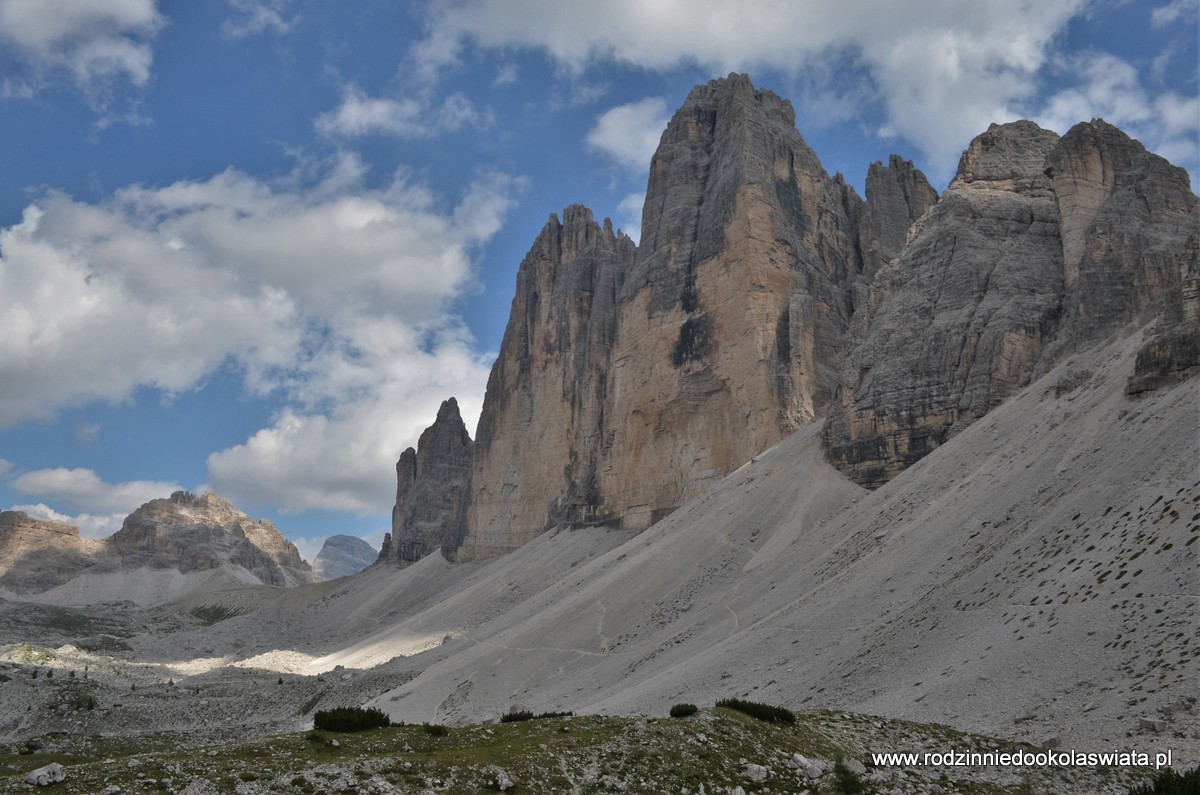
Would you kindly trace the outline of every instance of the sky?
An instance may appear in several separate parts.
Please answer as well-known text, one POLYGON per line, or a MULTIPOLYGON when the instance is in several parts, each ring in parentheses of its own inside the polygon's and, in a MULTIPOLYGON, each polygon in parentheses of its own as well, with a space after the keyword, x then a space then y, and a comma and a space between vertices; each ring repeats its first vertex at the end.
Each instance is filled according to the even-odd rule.
POLYGON ((737 71, 794 102, 799 129, 830 173, 840 172, 861 192, 869 164, 895 153, 914 161, 942 191, 968 142, 992 123, 1028 117, 1062 134, 1077 122, 1104 117, 1195 176, 1199 165, 1200 0, 742 0, 594 0, 586 4, 537 0, 452 0, 445 2, 269 0, 0 0, 0 507, 75 524, 86 537, 108 536, 141 503, 179 490, 215 491, 255 517, 272 519, 311 562, 326 536, 345 532, 380 544, 395 496, 395 460, 433 420, 441 400, 455 395, 472 435, 512 300, 517 265, 550 215, 581 202, 637 239, 650 157, 670 116, 694 85, 737 71))

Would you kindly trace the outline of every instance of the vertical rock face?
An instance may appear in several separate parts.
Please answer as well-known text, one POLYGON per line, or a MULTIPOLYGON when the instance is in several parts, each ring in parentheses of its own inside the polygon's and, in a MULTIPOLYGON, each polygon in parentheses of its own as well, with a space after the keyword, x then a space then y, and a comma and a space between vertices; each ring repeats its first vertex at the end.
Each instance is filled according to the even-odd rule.
POLYGON ((230 564, 240 566, 268 585, 291 586, 315 581, 310 565, 301 558, 295 545, 285 539, 273 523, 267 520, 255 520, 212 492, 197 496, 188 492, 177 491, 170 498, 151 500, 126 518, 120 530, 107 539, 107 543, 120 558, 123 567, 175 568, 182 572, 211 569, 230 564))
POLYGON ((380 561, 402 564, 410 563, 437 549, 448 554, 461 544, 465 535, 467 506, 470 498, 474 446, 461 417, 456 399, 452 397, 442 403, 435 421, 419 438, 417 451, 409 448, 402 453, 397 464, 397 491, 392 520, 392 532, 386 535, 379 557, 380 561))
POLYGON ((856 302, 866 303, 872 273, 902 246, 912 221, 937 201, 923 174, 898 157, 874 169, 866 203, 839 176, 829 177, 796 129, 792 105, 771 92, 758 90, 741 74, 695 88, 666 129, 651 165, 640 246, 597 225, 584 207, 567 208, 562 223, 552 217, 521 266, 508 329, 491 375, 478 433, 468 530, 461 557, 488 556, 516 548, 551 526, 601 522, 644 528, 816 415, 838 384, 840 360, 850 352, 856 302))
POLYGON ((668 125, 650 167, 639 247, 595 223, 589 210, 573 206, 546 226, 521 266, 512 311, 480 420, 463 557, 502 554, 554 526, 598 522, 645 528, 805 423, 828 415, 823 440, 829 460, 861 484, 879 487, 1065 356, 1131 322, 1161 317, 1163 333, 1141 356, 1131 394, 1185 377, 1200 366, 1198 255, 1197 204, 1184 174, 1101 120, 1076 126, 1063 138, 1028 121, 992 126, 963 153, 956 177, 941 200, 914 164, 895 156, 870 168, 863 202, 838 174, 830 178, 796 129, 792 105, 738 75, 696 87, 668 125))
POLYGON ((636 264, 621 293, 619 330, 609 381, 610 430, 600 484, 605 514, 633 528, 648 525, 810 419, 836 384, 836 363, 849 349, 847 330, 853 309, 849 285, 863 274, 858 227, 864 203, 841 179, 831 179, 797 131, 792 106, 769 91, 756 90, 743 74, 696 87, 668 126, 652 162, 636 264))
POLYGON ((917 169, 911 161, 904 160, 897 155, 892 155, 886 168, 880 161, 870 165, 866 179, 867 213, 863 231, 869 267, 868 275, 873 277, 879 266, 890 262, 896 258, 907 242, 907 235, 914 222, 935 205, 939 197, 922 172, 917 169))
POLYGON ((1076 343, 1095 340, 1130 322, 1160 315, 1170 323, 1182 322, 1186 314, 1195 322, 1196 253, 1200 243, 1200 210, 1184 170, 1145 150, 1142 144, 1106 122, 1097 120, 1072 127, 1049 157, 1046 165, 1052 178, 1061 218, 1064 274, 1066 292, 1064 342, 1076 343), (1190 305, 1185 309, 1185 286, 1192 285, 1190 305))
POLYGON ((19 594, 35 593, 55 587, 68 581, 83 569, 94 566, 111 567, 114 563, 102 541, 81 538, 77 528, 63 523, 34 519, 19 511, 1 511, 0 516, 0 586, 19 594))
POLYGON ((960 161, 958 173, 935 208, 923 218, 921 229, 898 257, 893 268, 881 272, 872 289, 882 304, 844 374, 845 382, 829 412, 824 438, 829 460, 862 485, 877 487, 945 441, 953 429, 982 415, 1029 381, 1043 348, 1053 333, 1061 310, 1062 262, 1057 209, 1050 178, 1044 174, 1046 157, 1058 142, 1058 136, 1027 121, 994 126, 974 140, 960 161))
POLYGON ((312 565, 315 576, 321 580, 332 580, 358 573, 376 561, 377 553, 371 545, 357 537, 345 535, 335 535, 327 538, 312 565))
POLYGON ((845 382, 830 410, 823 438, 830 461, 863 485, 877 488, 1072 351, 1101 338, 1129 322, 1161 317, 1163 338, 1148 344, 1130 387, 1131 394, 1180 378, 1196 365, 1197 335, 1186 326, 1195 315, 1196 252, 1200 238, 1196 197, 1190 191, 1185 174, 1102 120, 1075 126, 1062 138, 1027 121, 994 126, 973 141, 961 159, 957 176, 935 208, 920 219, 894 266, 881 270, 871 288, 870 304, 877 307, 844 375, 845 382))
POLYGON ((511 313, 497 360, 491 372, 477 434, 469 525, 463 556, 488 555, 518 547, 549 527, 595 521, 602 518, 597 466, 603 442, 610 358, 617 331, 617 299, 637 249, 628 236, 614 232, 608 219, 601 228, 589 209, 576 205, 565 209, 562 221, 552 215, 520 266, 511 313))

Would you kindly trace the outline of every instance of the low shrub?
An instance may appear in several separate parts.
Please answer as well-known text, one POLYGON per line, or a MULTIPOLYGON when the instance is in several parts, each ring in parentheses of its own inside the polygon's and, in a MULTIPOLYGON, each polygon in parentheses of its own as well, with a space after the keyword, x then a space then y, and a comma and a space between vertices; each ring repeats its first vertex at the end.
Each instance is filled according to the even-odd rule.
POLYGON ((314 715, 314 729, 338 732, 352 732, 391 726, 390 717, 377 708, 366 709, 359 707, 340 707, 332 709, 317 711, 314 715))
POLYGON ((698 708, 695 704, 681 703, 672 706, 669 713, 672 718, 682 718, 698 713, 698 708))
POLYGON ((449 731, 448 727, 442 725, 425 723, 423 726, 426 734, 437 737, 449 735, 449 731))
POLYGON ((522 722, 532 720, 565 717, 569 717, 573 715, 571 711, 561 712, 547 712, 535 714, 527 710, 514 710, 500 717, 500 723, 522 722))
POLYGON ((1158 772, 1149 783, 1134 787, 1129 790, 1129 795, 1195 795, 1200 792, 1200 766, 1185 771, 1181 774, 1172 769, 1163 770, 1158 772))
POLYGON ((860 795, 866 792, 866 786, 860 777, 853 771, 844 765, 842 761, 837 761, 834 766, 833 771, 835 791, 843 795, 860 795))
POLYGON ((785 708, 735 698, 716 701, 716 707, 722 707, 738 711, 762 721, 772 722, 795 723, 795 717, 793 713, 785 708))

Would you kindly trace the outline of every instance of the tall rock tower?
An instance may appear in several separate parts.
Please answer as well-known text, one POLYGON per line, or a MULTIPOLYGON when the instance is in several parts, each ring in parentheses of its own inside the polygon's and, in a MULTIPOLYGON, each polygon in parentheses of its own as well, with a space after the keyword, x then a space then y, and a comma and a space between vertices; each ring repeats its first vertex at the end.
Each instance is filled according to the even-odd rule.
POLYGON ((461 417, 456 399, 452 397, 442 403, 434 423, 421 434, 417 449, 409 448, 403 451, 397 464, 397 493, 392 519, 392 532, 386 535, 379 557, 380 561, 406 565, 437 549, 449 556, 462 543, 466 530, 466 514, 470 496, 474 446, 461 417))
POLYGON ((854 285, 867 279, 860 224, 867 206, 840 177, 829 177, 796 128, 793 106, 770 91, 757 90, 743 74, 696 86, 669 124, 652 161, 636 264, 621 292, 620 320, 608 391, 610 421, 600 485, 603 513, 634 529, 649 525, 812 418, 837 385, 837 362, 849 351, 854 285))
POLYGON ((637 250, 630 237, 614 231, 607 218, 601 227, 588 209, 575 204, 565 209, 561 221, 553 214, 519 267, 515 297, 499 354, 491 372, 477 434, 468 534, 461 552, 462 557, 491 556, 518 547, 550 527, 601 520, 598 466, 606 425, 610 361, 617 330, 619 294, 637 250))

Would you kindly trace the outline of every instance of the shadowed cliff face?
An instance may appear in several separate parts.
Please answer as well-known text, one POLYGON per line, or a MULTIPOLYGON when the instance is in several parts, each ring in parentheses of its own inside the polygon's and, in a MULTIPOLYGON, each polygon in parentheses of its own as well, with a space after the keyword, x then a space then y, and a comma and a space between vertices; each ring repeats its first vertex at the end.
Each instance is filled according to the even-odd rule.
POLYGON ((111 567, 115 564, 104 542, 82 538, 77 528, 63 523, 33 519, 21 511, 2 511, 0 515, 0 586, 19 594, 37 593, 63 584, 86 568, 94 566, 111 567))
POLYGON ((462 543, 465 534, 467 505, 469 501, 474 447, 462 420, 456 399, 452 397, 442 403, 435 421, 419 438, 417 449, 407 448, 397 463, 397 491, 392 520, 392 532, 386 535, 379 556, 380 561, 407 565, 436 550, 449 554, 462 543))
POLYGON ((625 234, 613 231, 610 221, 598 225, 589 209, 576 205, 566 208, 561 221, 552 215, 520 266, 512 309, 498 358, 491 372, 478 429, 467 537, 463 547, 463 557, 495 554, 519 546, 551 526, 587 523, 598 520, 597 467, 605 426, 608 376, 617 323, 617 297, 634 257, 635 245, 625 234))
POLYGON ((1162 338, 1146 344, 1130 393, 1184 378, 1196 366, 1195 291, 1198 229, 1197 203, 1184 173, 1102 120, 1077 125, 1062 138, 1027 121, 994 126, 971 143, 960 162, 958 174, 935 209, 922 219, 892 267, 881 270, 871 288, 871 304, 877 307, 844 372, 837 400, 829 407, 824 441, 830 461, 863 486, 879 487, 1068 355, 1110 335, 1132 321, 1160 320, 1162 338))

